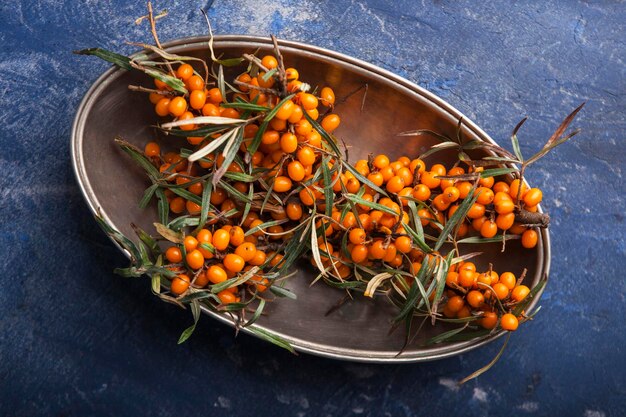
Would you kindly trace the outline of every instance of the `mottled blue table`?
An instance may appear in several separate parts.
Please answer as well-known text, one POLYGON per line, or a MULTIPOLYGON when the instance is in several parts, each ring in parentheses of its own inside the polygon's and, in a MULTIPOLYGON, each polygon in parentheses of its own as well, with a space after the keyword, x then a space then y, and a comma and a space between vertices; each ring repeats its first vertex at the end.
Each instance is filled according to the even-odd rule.
MULTIPOLYGON (((398 416, 429 415, 537 415, 600 417, 626 414, 626 313, 624 199, 626 84, 626 8, 623 2, 583 2, 550 0, 543 2, 351 1, 275 0, 271 2, 215 1, 209 13, 217 34, 269 34, 330 48, 379 65, 416 82, 450 102, 504 144, 513 126, 524 116, 531 116, 520 136, 526 155, 539 147, 566 114, 583 101, 588 101, 576 124, 584 133, 539 163, 529 176, 531 182, 544 185, 545 205, 552 215, 553 258, 551 279, 536 320, 515 333, 502 359, 490 372, 459 388, 454 383, 489 361, 500 348, 500 342, 454 358, 427 364, 380 366, 341 362, 305 355, 296 356, 247 336, 233 337, 233 330, 206 318, 196 333, 185 345, 175 345, 181 330, 189 324, 189 315, 153 297, 145 280, 128 280, 112 275, 112 268, 127 262, 98 228, 87 209, 73 175, 69 154, 70 126, 81 97, 107 65, 99 60, 71 55, 71 50, 98 46, 130 53, 126 40, 149 41, 145 25, 135 26, 134 19, 145 12, 143 2, 107 1, 20 0, 0 3, 0 234, 2 277, 0 288, 0 415, 25 416, 153 415, 398 416)), ((159 24, 162 40, 205 33, 205 25, 196 2, 162 1, 154 7, 169 9, 170 16, 159 24)))

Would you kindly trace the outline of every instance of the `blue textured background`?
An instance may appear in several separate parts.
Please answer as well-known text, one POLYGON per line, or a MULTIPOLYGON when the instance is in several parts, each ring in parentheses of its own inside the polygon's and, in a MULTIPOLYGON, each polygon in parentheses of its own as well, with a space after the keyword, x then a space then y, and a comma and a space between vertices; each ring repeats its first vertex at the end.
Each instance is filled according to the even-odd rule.
MULTIPOLYGON (((104 1, 19 0, 0 4, 0 238, 2 274, 0 289, 0 414, 18 416, 161 415, 306 416, 535 415, 599 417, 623 415, 626 409, 626 368, 624 200, 626 85, 626 8, 623 2, 583 2, 550 0, 542 2, 351 1, 275 0, 271 2, 215 1, 210 13, 217 34, 269 34, 330 48, 381 66, 424 86, 450 102, 503 144, 513 127, 525 114, 531 117, 521 132, 522 151, 528 155, 539 147, 566 114, 583 101, 589 102, 575 124, 584 130, 580 136, 540 162, 528 176, 533 184, 543 184, 545 208, 552 214, 553 258, 551 281, 542 300, 543 309, 536 320, 513 335, 510 346, 495 369, 460 388, 453 383, 489 361, 498 352, 500 342, 452 359, 427 364, 380 366, 338 362, 305 355, 297 357, 244 335, 234 339, 232 330, 206 318, 189 342, 177 347, 179 332, 191 322, 188 314, 151 296, 147 281, 121 279, 110 271, 127 262, 94 224, 74 179, 68 154, 71 122, 82 95, 107 65, 97 59, 73 56, 71 50, 97 46, 130 53, 124 40, 149 41, 146 25, 134 26, 134 19, 145 12, 142 2, 104 1)), ((198 2, 161 1, 154 8, 169 8, 170 16, 160 23, 161 40, 206 33, 198 2)))

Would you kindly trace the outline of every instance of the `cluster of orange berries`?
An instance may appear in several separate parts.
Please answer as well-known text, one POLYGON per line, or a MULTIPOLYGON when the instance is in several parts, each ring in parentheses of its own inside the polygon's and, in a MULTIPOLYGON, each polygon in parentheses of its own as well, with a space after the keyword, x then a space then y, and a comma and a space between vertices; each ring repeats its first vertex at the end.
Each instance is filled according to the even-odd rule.
POLYGON ((447 294, 447 301, 443 309, 443 315, 448 318, 458 318, 479 317, 478 321, 483 328, 491 330, 496 327, 499 322, 502 329, 512 331, 517 329, 519 322, 519 318, 510 312, 515 306, 529 295, 530 289, 526 286, 519 283, 515 275, 511 272, 504 272, 499 274, 491 269, 483 273, 477 272, 475 264, 471 262, 462 262, 452 266, 446 277, 447 294), (502 310, 508 312, 501 314, 502 310))
MULTIPOLYGON (((280 79, 263 71, 276 71, 279 62, 270 54, 261 59, 257 71, 244 73, 235 78, 238 90, 230 91, 227 104, 220 88, 211 88, 187 63, 177 67, 176 76, 184 82, 189 94, 177 97, 165 83, 155 80, 158 91, 149 94, 157 115, 185 121, 202 115, 246 119, 239 157, 227 166, 227 171, 247 175, 248 181, 223 178, 210 194, 211 210, 203 229, 184 237, 184 241, 165 250, 168 267, 178 273, 171 283, 171 292, 178 297, 190 289, 216 285, 256 268, 247 283, 221 290, 217 295, 222 304, 240 302, 243 288, 256 294, 264 292, 272 283, 266 272, 282 263, 281 243, 289 240, 302 222, 313 216, 320 258, 310 260, 327 274, 342 280, 350 278, 356 266, 394 268, 416 275, 424 263, 437 258, 423 251, 404 227, 410 224, 410 200, 416 204, 418 220, 422 227, 440 231, 466 198, 476 199, 456 228, 456 237, 462 237, 474 230, 485 238, 493 238, 499 231, 520 235, 523 247, 532 248, 538 243, 537 230, 516 222, 516 213, 521 210, 535 213, 543 195, 538 188, 529 189, 518 179, 508 182, 480 176, 483 168, 454 166, 448 170, 443 164, 434 164, 428 170, 425 161, 404 156, 392 161, 386 154, 355 162, 352 170, 345 170, 339 156, 329 153, 322 132, 312 122, 321 118, 319 124, 325 132, 333 132, 340 124, 340 117, 333 113, 335 94, 329 86, 315 93, 308 93, 309 86, 301 81, 296 68, 285 69, 287 97, 281 100, 276 84, 280 79), (263 212, 256 206, 249 207, 245 219, 242 201, 234 194, 247 195, 251 188, 279 196, 263 212), (263 114, 236 108, 237 102, 264 106, 274 117, 265 121, 263 114), (328 211, 326 205, 328 189, 332 191, 334 204, 328 211), (249 146, 256 141, 258 146, 250 153, 249 146), (329 176, 319 174, 322 167, 329 176)), ((447 317, 461 318, 480 315, 480 324, 486 328, 494 328, 498 322, 503 329, 516 330, 518 319, 509 313, 498 316, 494 307, 496 302, 509 307, 525 298, 529 291, 526 286, 518 284, 511 273, 477 273, 474 264, 466 262, 452 268, 448 275, 448 300, 442 313, 447 317)), ((203 179, 224 165, 225 157, 219 152, 210 153, 193 163, 176 152, 162 153, 158 143, 149 142, 143 151, 171 185, 165 192, 171 213, 198 216, 202 211, 203 179), (181 196, 176 187, 189 192, 181 196)), ((223 132, 199 136, 186 136, 188 142, 199 149, 219 137, 223 132)), ((199 129, 196 124, 180 126, 185 132, 199 129)))
MULTIPOLYGON (((283 256, 273 251, 267 252, 257 247, 258 240, 254 233, 246 236, 243 228, 239 226, 223 225, 222 227, 211 229, 203 228, 194 234, 185 236, 182 243, 167 248, 164 253, 166 259, 169 263, 168 268, 178 273, 171 283, 171 292, 177 296, 185 293, 191 286, 198 289, 203 288, 210 284, 219 284, 240 274, 245 274, 253 268, 266 266, 273 267, 281 264, 283 256)), ((252 274, 245 284, 252 290, 260 293, 265 292, 270 281, 261 272, 252 274)), ((234 285, 217 293, 221 303, 226 304, 240 301, 240 287, 234 285)), ((252 217, 249 222, 244 223, 244 227, 254 227, 252 217)))

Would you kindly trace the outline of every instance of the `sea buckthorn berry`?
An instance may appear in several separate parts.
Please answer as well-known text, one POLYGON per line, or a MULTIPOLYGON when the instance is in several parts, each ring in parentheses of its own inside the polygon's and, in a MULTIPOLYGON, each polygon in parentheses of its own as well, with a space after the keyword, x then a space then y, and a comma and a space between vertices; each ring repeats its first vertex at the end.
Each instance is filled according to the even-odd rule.
POLYGON ((519 323, 518 319, 514 315, 510 313, 506 313, 501 317, 500 321, 500 325, 502 329, 509 331, 515 331, 518 327, 519 323))
POLYGON ((515 209, 515 205, 513 201, 511 200, 502 199, 494 204, 494 207, 495 211, 499 214, 507 214, 512 213, 515 209))
POLYGON ((498 216, 496 216, 496 223, 499 229, 504 230, 508 230, 513 226, 515 218, 515 214, 513 213, 510 213, 506 214, 498 214, 498 216))
POLYGON ((494 184, 495 180, 494 177, 484 177, 479 180, 479 184, 484 187, 489 188, 491 188, 494 184))
POLYGON ((219 88, 213 88, 207 91, 207 100, 213 104, 218 105, 223 102, 223 99, 222 94, 219 88))
POLYGON ((255 255, 248 263, 253 266, 259 266, 263 265, 266 261, 267 255, 264 251, 260 250, 257 249, 255 255))
POLYGON ((481 236, 485 238, 490 238, 494 237, 497 233, 498 229, 496 222, 491 220, 487 220, 481 225, 480 232, 481 236))
POLYGON ((433 219, 434 217, 430 211, 426 209, 419 209, 418 212, 418 216, 422 225, 422 226, 426 226, 430 223, 429 219, 433 219))
POLYGON ((190 268, 194 270, 200 269, 204 264, 204 257, 201 252, 197 249, 192 250, 192 251, 187 253, 186 257, 186 261, 190 268))
POLYGON ((435 164, 431 167, 430 172, 436 175, 443 176, 445 176, 447 172, 447 171, 444 165, 440 164, 435 164))
POLYGON ((472 287, 475 281, 475 276, 476 272, 474 271, 469 270, 465 269, 466 270, 460 270, 458 273, 458 284, 463 287, 468 288, 472 287))
POLYGON ((221 117, 237 119, 240 117, 240 114, 236 109, 232 108, 220 108, 220 115, 221 117))
POLYGON ((519 285, 514 288, 511 292, 511 299, 516 302, 519 302, 526 298, 530 292, 530 290, 527 286, 523 285, 519 285))
POLYGON ((274 86, 275 82, 275 80, 273 76, 266 77, 266 72, 260 71, 257 77, 257 81, 260 87, 265 88, 270 88, 274 86))
POLYGON ((227 290, 223 290, 217 294, 218 298, 219 298, 221 303, 225 305, 233 303, 237 301, 237 299, 236 295, 231 292, 227 290))
MULTIPOLYGON (((447 273, 446 280, 446 285, 447 285, 453 288, 458 285, 458 276, 459 276, 458 272, 451 271, 447 273)), ((417 271, 412 272, 417 274, 417 271)))
POLYGON ((290 81, 298 80, 299 76, 299 72, 294 68, 287 68, 285 71, 286 78, 289 82, 290 81))
POLYGON ((510 189, 508 184, 507 183, 503 181, 498 181, 500 182, 496 182, 493 186, 492 189, 494 193, 502 192, 508 194, 510 189))
POLYGON ((149 94, 149 100, 152 104, 156 105, 163 97, 164 96, 160 94, 155 92, 153 92, 149 94))
POLYGON ((473 229, 479 232, 480 232, 482 225, 487 221, 487 217, 485 216, 483 216, 472 220, 472 225, 473 229))
POLYGON ((297 150, 298 142, 297 138, 293 133, 287 132, 281 135, 280 141, 280 145, 283 152, 288 153, 292 153, 297 150))
POLYGON ((183 241, 183 244, 187 252, 190 252, 197 248, 198 244, 198 242, 196 238, 192 236, 186 236, 183 241))
POLYGON ((484 328, 488 330, 494 329, 496 326, 498 322, 498 317, 496 313, 494 312, 485 312, 480 320, 480 325, 484 328))
POLYGON ((201 271, 201 272, 197 274, 193 283, 193 286, 197 288, 202 288, 206 286, 209 282, 209 280, 206 274, 206 271, 201 271))
POLYGON ((494 198, 494 194, 492 190, 486 187, 480 187, 475 190, 474 195, 478 195, 476 202, 481 203, 479 204, 487 205, 493 202, 494 198))
POLYGON ((451 203, 452 203, 458 200, 460 196, 460 192, 457 188, 453 186, 449 186, 443 190, 442 197, 446 202, 451 203))
POLYGON ((467 181, 460 181, 462 182, 458 182, 455 186, 459 189, 459 194, 460 192, 459 198, 464 199, 467 197, 472 190, 473 187, 471 183, 467 181))
POLYGON ((187 202, 185 204, 187 210, 189 214, 195 215, 200 213, 201 209, 201 206, 194 202, 190 200, 187 200, 187 202))
POLYGON ((233 226, 229 231, 229 244, 234 246, 236 247, 242 244, 245 240, 245 234, 242 228, 238 226, 233 226))
POLYGON ((290 178, 295 181, 301 181, 305 176, 305 170, 302 164, 298 161, 293 161, 288 164, 287 171, 290 178))
POLYGON ((280 133, 274 130, 268 130, 263 133, 261 137, 261 141, 263 144, 270 145, 274 143, 277 143, 280 139, 280 133))
POLYGON ((481 217, 485 215, 485 206, 479 203, 474 203, 470 208, 467 213, 467 217, 471 219, 476 219, 481 217))
POLYGON ((173 213, 178 214, 182 213, 185 209, 186 201, 181 197, 175 197, 170 201, 169 205, 170 209, 173 213))
POLYGON ((384 181, 383 175, 379 172, 371 172, 367 177, 367 179, 375 185, 379 187, 383 185, 384 181))
POLYGON ((464 306, 458 313, 457 311, 457 318, 464 319, 462 318, 467 318, 472 316, 470 308, 468 306, 464 306))
POLYGON ((397 193, 401 191, 404 187, 405 184, 404 179, 398 176, 392 176, 394 177, 390 178, 386 185, 387 192, 388 191, 392 193, 397 193))
POLYGON ((226 269, 236 273, 240 272, 244 268, 245 264, 243 257, 234 253, 229 253, 224 257, 223 263, 226 269))
POLYGON ((190 93, 189 101, 190 105, 193 109, 199 110, 203 108, 206 102, 206 93, 202 90, 195 90, 190 93))
POLYGON ((188 276, 184 274, 180 274, 175 277, 172 281, 170 289, 171 292, 176 295, 180 295, 184 293, 188 289, 190 284, 190 280, 188 276))
POLYGON ((439 174, 434 173, 431 171, 426 171, 421 174, 420 178, 420 182, 425 185, 430 189, 434 189, 440 186, 441 180, 435 177, 439 174))
POLYGON ((400 236, 395 239, 395 245, 398 251, 402 253, 409 253, 412 249, 412 241, 410 237, 408 236, 400 236))
POLYGON ((329 107, 333 106, 335 102, 335 94, 331 87, 323 87, 320 92, 320 97, 321 101, 324 106, 329 107))
POLYGON ((413 197, 418 200, 421 201, 426 201, 430 198, 431 192, 430 188, 427 186, 423 184, 419 184, 414 188, 413 193, 413 197))
POLYGON ((248 242, 244 242, 238 246, 235 250, 235 254, 239 256, 246 262, 250 261, 256 254, 257 250, 255 244, 248 242))
POLYGON ((385 256, 387 251, 386 251, 383 240, 375 240, 369 247, 369 257, 373 259, 383 259, 385 256))
POLYGON ((302 106, 305 110, 309 110, 317 108, 318 104, 318 99, 313 94, 307 93, 303 93, 300 98, 300 102, 302 106))
POLYGON ((285 211, 287 215, 288 218, 293 221, 297 221, 301 219, 303 215, 303 212, 301 204, 297 203, 288 203, 286 208, 285 211))
POLYGON ((542 200, 542 191, 538 188, 530 188, 526 193, 523 198, 524 204, 527 206, 537 206, 542 200))
POLYGON ((171 99, 167 98, 163 98, 159 100, 155 106, 155 111, 158 116, 164 117, 169 115, 169 105, 171 101, 171 99))
POLYGON ((367 246, 362 244, 358 244, 353 247, 350 253, 351 254, 351 258, 353 262, 358 264, 362 263, 367 260, 368 256, 368 248, 367 246))
POLYGON ((150 142, 145 145, 144 152, 145 156, 150 157, 156 157, 160 155, 160 146, 155 142, 150 142))
POLYGON ((212 234, 210 230, 206 229, 202 229, 196 234, 196 238, 199 244, 204 243, 212 244, 212 234))
POLYGON ((349 231, 349 241, 354 244, 356 245, 364 243, 367 237, 365 230, 360 228, 355 228, 349 231))
POLYGON ((493 291, 498 299, 502 300, 508 297, 509 293, 509 288, 504 284, 499 282, 495 284, 494 283, 493 287, 493 291))
POLYGON ((185 83, 187 87, 190 91, 200 90, 204 90, 205 88, 205 83, 203 79, 199 76, 197 75, 192 75, 192 76, 188 78, 185 82, 185 83))
POLYGON ((270 55, 265 55, 261 60, 262 65, 266 68, 270 70, 278 67, 278 63, 277 59, 274 56, 270 55))
POLYGON ((481 292, 476 290, 473 290, 468 293, 467 292, 466 299, 468 304, 473 307, 476 308, 480 307, 484 302, 485 299, 483 294, 481 292))
MULTIPOLYGON (((237 77, 237 81, 242 82, 240 83, 250 84, 251 80, 252 79, 250 75, 246 73, 243 73, 237 77)), ((248 86, 242 85, 238 85, 238 87, 243 93, 248 92, 249 88, 248 86)))
MULTIPOLYGON (((194 114, 189 111, 185 111, 183 114, 178 117, 178 121, 182 121, 187 120, 194 118, 194 114)), ((185 131, 197 129, 195 124, 186 124, 186 125, 179 126, 181 130, 185 130, 185 131)))
POLYGON ((452 312, 456 313, 462 309, 465 305, 465 300, 460 296, 453 296, 448 300, 447 305, 450 309, 452 312))
POLYGON ((305 187, 299 193, 299 198, 302 203, 307 206, 313 206, 315 203, 316 198, 314 194, 310 189, 305 187))
POLYGON ((515 287, 517 279, 516 278, 514 274, 510 272, 504 272, 500 275, 499 282, 507 287, 507 289, 511 290, 515 287))
POLYGON ((154 78, 154 83, 158 90, 171 90, 171 88, 164 82, 156 78, 154 78))
POLYGON ((393 176, 394 178, 394 172, 392 167, 391 166, 387 166, 387 167, 381 169, 379 172, 383 177, 383 181, 386 182, 388 182, 393 176))
POLYGON ((538 241, 538 234, 535 230, 531 229, 528 229, 522 233, 521 242, 523 247, 529 249, 533 248, 537 245, 538 241))
POLYGON ((333 132, 333 131, 339 127, 341 121, 339 116, 331 113, 326 116, 322 119, 321 124, 322 128, 329 133, 333 132))
POLYGON ((426 169, 426 164, 420 159, 415 159, 410 162, 409 167, 410 170, 413 174, 420 173, 424 172, 426 169))
POLYGON ((511 183, 509 187, 509 192, 510 196, 514 199, 518 199, 518 191, 519 193, 519 198, 522 200, 527 190, 527 187, 525 183, 523 183, 518 179, 514 179, 511 183), (520 182, 521 184, 521 188, 520 186, 520 182))
POLYGON ((212 243, 216 250, 222 251, 225 250, 228 246, 230 242, 230 235, 228 231, 223 229, 219 229, 214 232, 212 239, 212 243))
POLYGON ((177 247, 175 246, 171 246, 166 250, 165 255, 166 259, 171 263, 178 263, 182 261, 182 254, 181 250, 177 247))
POLYGON ((296 106, 291 100, 286 100, 280 107, 278 111, 274 117, 280 120, 287 120, 292 114, 296 106))
POLYGON ((444 211, 447 210, 451 203, 447 202, 444 197, 441 193, 434 198, 432 203, 435 208, 440 211, 444 211))
POLYGON ((225 270, 220 266, 216 265, 213 265, 209 267, 209 268, 206 272, 208 278, 211 283, 216 284, 226 281, 228 278, 225 270))
POLYGON ((275 178, 274 183, 273 190, 280 193, 289 191, 292 187, 292 181, 289 177, 283 176, 279 176, 275 178))
POLYGON ((176 117, 183 115, 187 109, 187 104, 186 100, 182 97, 178 96, 171 99, 168 106, 168 110, 170 114, 176 117))
POLYGON ((202 114, 205 116, 217 117, 220 116, 220 108, 214 104, 212 103, 206 103, 202 108, 202 114))

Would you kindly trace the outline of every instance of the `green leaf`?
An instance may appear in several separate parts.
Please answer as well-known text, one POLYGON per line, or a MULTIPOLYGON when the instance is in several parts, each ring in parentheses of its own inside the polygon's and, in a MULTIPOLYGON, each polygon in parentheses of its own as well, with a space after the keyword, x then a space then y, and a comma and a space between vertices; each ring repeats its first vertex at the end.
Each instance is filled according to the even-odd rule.
POLYGON ((152 163, 147 157, 145 157, 141 151, 133 145, 127 142, 120 138, 116 138, 114 142, 119 145, 122 150, 131 157, 131 159, 137 163, 147 174, 153 182, 157 182, 160 178, 161 175, 159 171, 152 163))
MULTIPOLYGON (((331 184, 331 176, 330 171, 328 167, 328 163, 330 160, 330 156, 328 156, 324 158, 323 157, 321 165, 324 184, 325 208, 325 212, 326 216, 331 216, 333 207, 334 197, 334 193, 333 188, 331 184)), ((337 177, 337 181, 341 181, 338 175, 337 177)))
POLYGON ((467 382, 479 376, 490 369, 499 359, 503 353, 507 345, 511 335, 511 333, 509 332, 502 347, 494 358, 488 364, 464 378, 459 382, 459 385, 462 385, 467 382))
POLYGON ((338 147, 334 138, 315 120, 310 116, 304 108, 302 108, 303 114, 306 119, 318 133, 322 136, 323 142, 329 146, 332 152, 337 158, 341 158, 341 153, 338 147))
POLYGON ((188 92, 183 81, 180 79, 173 76, 167 74, 159 70, 148 68, 141 69, 148 75, 164 83, 170 87, 174 90, 179 92, 183 94, 188 94, 188 92))
POLYGON ((507 235, 498 235, 491 238, 485 238, 477 236, 470 237, 459 240, 456 244, 476 244, 493 243, 497 242, 500 243, 504 240, 509 240, 520 239, 520 235, 513 235, 509 234, 507 235))
POLYGON ((342 159, 342 163, 345 169, 352 173, 361 183, 368 186, 372 189, 376 191, 380 194, 384 196, 388 196, 386 192, 382 189, 374 184, 368 179, 360 174, 352 165, 343 160, 342 159))
POLYGON ((456 335, 460 333, 467 328, 467 323, 465 326, 452 330, 441 333, 436 336, 433 337, 426 342, 426 345, 430 345, 435 344, 442 343, 449 340, 451 337, 456 335))
POLYGON ((204 181, 203 187, 203 191, 201 205, 200 218, 198 228, 202 228, 207 223, 208 213, 210 209, 211 205, 210 201, 213 187, 211 181, 208 179, 204 181))
POLYGON ((244 325, 243 327, 248 327, 255 323, 261 315, 265 306, 266 302, 265 299, 260 299, 258 306, 257 306, 253 315, 244 325))
POLYGON ((222 154, 224 158, 222 165, 215 171, 212 178, 212 182, 214 186, 217 186, 221 179, 227 171, 235 158, 243 141, 243 128, 240 127, 234 130, 236 131, 233 138, 226 143, 222 154))
POLYGON ((297 354, 291 345, 287 341, 275 334, 268 331, 255 326, 248 327, 248 329, 258 337, 287 350, 294 354, 297 354))
POLYGON ((278 112, 283 104, 287 101, 292 99, 296 94, 290 94, 279 102, 265 117, 258 130, 253 140, 248 147, 248 152, 251 156, 256 152, 261 143, 262 136, 265 132, 270 122, 278 112))
POLYGON ((283 287, 273 285, 269 287, 270 291, 274 294, 279 297, 284 297, 296 300, 297 298, 296 294, 289 290, 283 287))
POLYGON ((127 70, 131 70, 132 68, 130 64, 130 58, 107 50, 99 48, 91 48, 87 49, 79 50, 73 52, 74 54, 83 55, 90 55, 95 56, 111 63, 123 69, 127 70))
POLYGON ((169 213, 169 203, 165 194, 164 190, 159 187, 156 191, 156 195, 158 199, 158 211, 159 219, 160 223, 164 224, 168 223, 169 213))
POLYGON ((447 239, 451 231, 459 226, 460 222, 462 222, 470 209, 478 197, 478 193, 474 195, 474 191, 477 187, 474 185, 470 192, 471 197, 465 198, 458 208, 454 213, 448 220, 443 228, 435 245, 433 249, 436 251, 438 251, 447 239))
POLYGON ((183 331, 177 343, 177 344, 181 344, 183 343, 190 338, 193 333, 194 332, 196 327, 196 323, 195 323, 183 331))
POLYGON ((143 209, 146 208, 156 191, 159 186, 155 183, 156 184, 153 184, 145 190, 144 194, 139 204, 139 207, 143 209))

